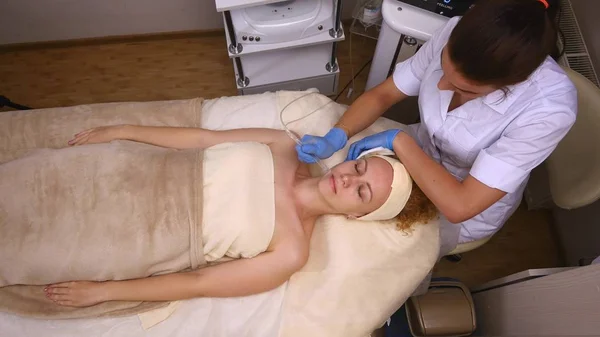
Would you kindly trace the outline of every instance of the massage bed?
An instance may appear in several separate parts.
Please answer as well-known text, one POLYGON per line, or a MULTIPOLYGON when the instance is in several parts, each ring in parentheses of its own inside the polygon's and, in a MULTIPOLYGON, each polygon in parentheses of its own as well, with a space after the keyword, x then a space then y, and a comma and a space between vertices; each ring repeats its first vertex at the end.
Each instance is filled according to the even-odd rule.
MULTIPOLYGON (((364 337, 383 324, 414 292, 429 274, 438 258, 440 247, 438 219, 417 225, 410 233, 398 231, 393 224, 354 221, 338 216, 326 216, 318 220, 312 238, 308 263, 287 282, 274 290, 255 295, 236 298, 201 298, 167 303, 118 314, 78 318, 56 319, 39 308, 26 308, 17 313, 0 311, 0 336, 20 336, 192 336, 351 336, 364 337)), ((35 150, 62 148, 74 133, 91 127, 123 123, 162 126, 197 126, 217 130, 248 127, 282 128, 281 119, 296 134, 325 134, 347 107, 316 93, 283 91, 255 95, 204 99, 200 98, 174 101, 112 103, 0 113, 0 164, 18 159, 35 150)), ((350 139, 346 148, 324 162, 330 167, 344 160, 347 147, 357 139, 390 128, 407 128, 400 124, 381 117, 374 125, 350 139)), ((12 306, 5 301, 17 301, 18 297, 0 297, 0 309, 12 306)), ((310 171, 319 175, 320 168, 315 164, 310 171)))

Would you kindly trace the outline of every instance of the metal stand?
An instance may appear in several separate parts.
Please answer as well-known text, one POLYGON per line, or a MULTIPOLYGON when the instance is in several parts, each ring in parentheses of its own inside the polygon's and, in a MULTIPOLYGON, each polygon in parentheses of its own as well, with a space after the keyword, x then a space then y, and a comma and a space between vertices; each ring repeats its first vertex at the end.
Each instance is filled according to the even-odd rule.
MULTIPOLYGON (((250 85, 251 80, 246 76, 243 67, 241 58, 249 54, 271 50, 275 50, 274 48, 268 49, 258 48, 252 45, 246 45, 246 49, 237 39, 231 11, 233 7, 229 4, 220 7, 224 17, 225 27, 228 38, 229 44, 227 48, 230 58, 233 59, 235 71, 237 75, 235 81, 240 92, 254 92, 260 87, 265 87, 274 86, 271 84, 264 84, 266 79, 263 74, 255 74, 253 68, 253 63, 247 63, 246 67, 253 76, 252 85, 250 85)), ((336 56, 337 48, 337 44, 336 40, 340 40, 344 37, 344 32, 341 21, 342 7, 343 0, 335 0, 333 4, 333 16, 334 21, 332 27, 329 31, 329 35, 334 40, 329 40, 326 32, 325 35, 319 34, 318 41, 311 37, 311 44, 317 43, 321 44, 332 43, 331 54, 329 59, 325 66, 326 73, 322 69, 319 73, 321 78, 311 77, 312 82, 317 81, 317 85, 324 86, 322 82, 331 79, 335 77, 334 84, 337 83, 337 75, 339 71, 339 67, 336 56)), ((320 25, 317 29, 322 30, 324 26, 320 25)), ((323 59, 316 61, 318 65, 323 59)), ((264 0, 259 2, 269 2, 264 0)))
MULTIPOLYGON (((224 14, 226 23, 226 27, 231 43, 228 49, 231 54, 240 54, 243 50, 243 46, 237 42, 236 38, 233 24, 230 11, 225 11, 224 14)), ((238 86, 243 88, 248 86, 250 82, 249 78, 244 75, 244 73, 241 61, 239 57, 235 57, 234 60, 238 75, 237 84, 238 86)))
POLYGON ((337 43, 335 41, 332 46, 332 50, 330 62, 326 64, 326 70, 330 72, 336 72, 338 69, 339 68, 337 63, 336 56, 337 43))
MULTIPOLYGON (((335 15, 334 28, 330 29, 330 36, 333 38, 338 38, 342 36, 343 32, 341 28, 341 18, 342 0, 336 0, 336 11, 335 15)), ((334 42, 332 48, 331 58, 329 63, 326 64, 326 70, 329 72, 334 72, 338 71, 339 67, 337 63, 336 58, 337 42, 334 42)))
POLYGON ((332 38, 338 38, 342 36, 343 32, 341 28, 341 18, 342 4, 342 0, 336 0, 336 10, 334 22, 334 28, 330 29, 329 33, 332 38))
MULTIPOLYGON (((391 76, 395 68, 396 62, 403 46, 407 46, 412 47, 416 46, 418 42, 415 38, 404 34, 401 34, 395 51, 389 67, 388 70, 387 77, 391 76)), ((417 52, 419 47, 417 45, 417 52)))
POLYGON ((235 61, 235 62, 238 73, 237 85, 240 87, 246 87, 250 84, 249 78, 244 75, 243 69, 240 58, 236 56, 235 61))
POLYGON ((229 47, 229 49, 230 53, 234 54, 238 54, 242 52, 243 48, 243 46, 237 42, 233 25, 230 11, 225 11, 224 13, 226 24, 226 26, 231 43, 229 47))

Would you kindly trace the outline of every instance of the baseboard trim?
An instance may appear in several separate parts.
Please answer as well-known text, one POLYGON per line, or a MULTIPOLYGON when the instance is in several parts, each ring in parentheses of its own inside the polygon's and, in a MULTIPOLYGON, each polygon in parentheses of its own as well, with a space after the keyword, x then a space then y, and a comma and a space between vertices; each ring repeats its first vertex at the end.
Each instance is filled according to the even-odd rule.
MULTIPOLYGON (((19 43, 0 45, 0 52, 10 52, 28 50, 62 48, 108 44, 130 43, 139 42, 180 39, 210 37, 219 36, 225 38, 225 29, 214 29, 210 30, 195 30, 141 34, 110 36, 65 40, 45 41, 19 43)), ((342 23, 347 30, 350 25, 352 19, 342 19, 342 23)))
POLYGON ((127 43, 167 40, 195 38, 220 36, 224 37, 225 32, 224 29, 217 29, 213 30, 195 30, 172 32, 152 33, 146 34, 124 35, 87 38, 52 41, 46 41, 19 43, 13 44, 0 45, 0 52, 9 52, 27 50, 62 48, 97 45, 127 43))

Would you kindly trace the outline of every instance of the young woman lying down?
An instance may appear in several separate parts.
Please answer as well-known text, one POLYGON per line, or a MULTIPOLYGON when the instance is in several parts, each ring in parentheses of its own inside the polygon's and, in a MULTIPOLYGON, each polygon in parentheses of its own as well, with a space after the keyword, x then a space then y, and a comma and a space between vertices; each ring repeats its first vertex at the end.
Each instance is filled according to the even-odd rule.
MULTIPOLYGON (((60 206, 40 207, 41 202, 19 206, 37 209, 35 216, 15 209, 14 198, 0 199, 0 213, 8 212, 2 225, 5 235, 16 235, 6 228, 25 213, 33 230, 21 235, 30 239, 45 230, 44 217, 59 218, 69 212, 79 216, 68 215, 78 229, 57 229, 66 233, 44 241, 36 253, 52 261, 60 260, 62 251, 85 240, 80 256, 67 255, 72 259, 68 266, 57 267, 56 262, 32 263, 22 272, 5 273, 2 286, 21 284, 41 285, 46 298, 61 306, 86 307, 109 301, 169 301, 199 297, 234 297, 264 292, 282 284, 307 261, 311 234, 317 217, 328 214, 336 214, 363 220, 395 220, 400 229, 406 229, 416 222, 423 222, 435 216, 435 208, 414 185, 403 165, 395 158, 379 154, 369 154, 357 160, 339 163, 323 176, 312 177, 307 164, 298 161, 293 141, 282 131, 262 128, 215 131, 197 128, 152 127, 120 125, 90 129, 75 135, 67 148, 31 154, 20 160, 36 160, 36 156, 47 156, 41 160, 65 181, 62 185, 34 189, 35 193, 47 203, 61 197, 60 206), (190 263, 190 255, 172 251, 177 244, 169 241, 180 222, 201 222, 201 238, 185 249, 200 249, 198 261, 190 263), (192 178, 184 182, 186 188, 173 186, 185 176, 193 177, 196 171, 201 171, 200 190, 191 200, 199 200, 199 215, 169 216, 183 202, 177 202, 178 190, 183 194, 196 187, 192 178), (128 163, 127 151, 154 153, 155 149, 161 149, 160 159, 128 163), (109 218, 124 207, 130 210, 127 222, 115 226, 109 218), (201 156, 200 167, 188 169, 186 164, 201 156), (145 221, 155 223, 148 229, 134 229, 145 221), (138 199, 149 198, 152 206, 143 206, 138 199), (63 186, 78 178, 77 184, 68 188, 63 186), (234 260, 222 263, 212 263, 228 257, 234 260), (133 145, 139 147, 124 151, 120 148, 133 145), (97 166, 111 166, 99 173, 97 166), (173 159, 187 154, 189 160, 173 159), (64 157, 68 151, 74 152, 68 160, 64 157), (154 259, 146 264, 135 260, 154 259), (83 187, 83 192, 72 191, 83 187), (36 227, 35 220, 43 223, 36 227)), ((36 164, 23 162, 15 176, 27 170, 36 170, 36 164)), ((47 167, 44 174, 33 172, 33 176, 50 175, 47 167)), ((5 190, 8 183, 4 181, 0 187, 5 190)), ((35 256, 26 259, 43 259, 35 256)))

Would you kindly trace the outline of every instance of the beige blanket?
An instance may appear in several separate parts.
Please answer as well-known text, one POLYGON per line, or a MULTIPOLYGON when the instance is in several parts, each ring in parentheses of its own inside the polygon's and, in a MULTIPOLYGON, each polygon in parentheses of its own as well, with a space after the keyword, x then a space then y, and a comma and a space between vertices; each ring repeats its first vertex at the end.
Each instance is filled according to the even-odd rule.
MULTIPOLYGON (((95 125, 91 120, 54 121, 47 119, 43 128, 32 130, 32 121, 45 119, 23 113, 21 119, 9 119, 12 125, 3 125, 0 113, 0 126, 23 129, 23 137, 2 138, 10 132, 0 133, 1 154, 0 177, 0 284, 0 310, 41 318, 67 318, 128 315, 167 305, 168 303, 108 302, 91 307, 78 309, 58 306, 44 297, 43 288, 45 284, 71 280, 116 280, 142 277, 194 268, 204 264, 201 235, 202 181, 202 150, 176 151, 125 141, 58 149, 68 140, 48 135, 55 122, 61 122, 63 128, 70 128, 74 131, 95 125), (36 147, 46 148, 29 150, 36 147)), ((189 106, 189 111, 178 111, 182 124, 198 125, 201 106, 189 106)), ((177 122, 161 123, 164 111, 141 111, 145 124, 176 126, 177 122)), ((109 113, 117 113, 112 121, 106 115, 101 124, 137 123, 135 114, 128 114, 125 121, 118 114, 118 108, 109 113)))

